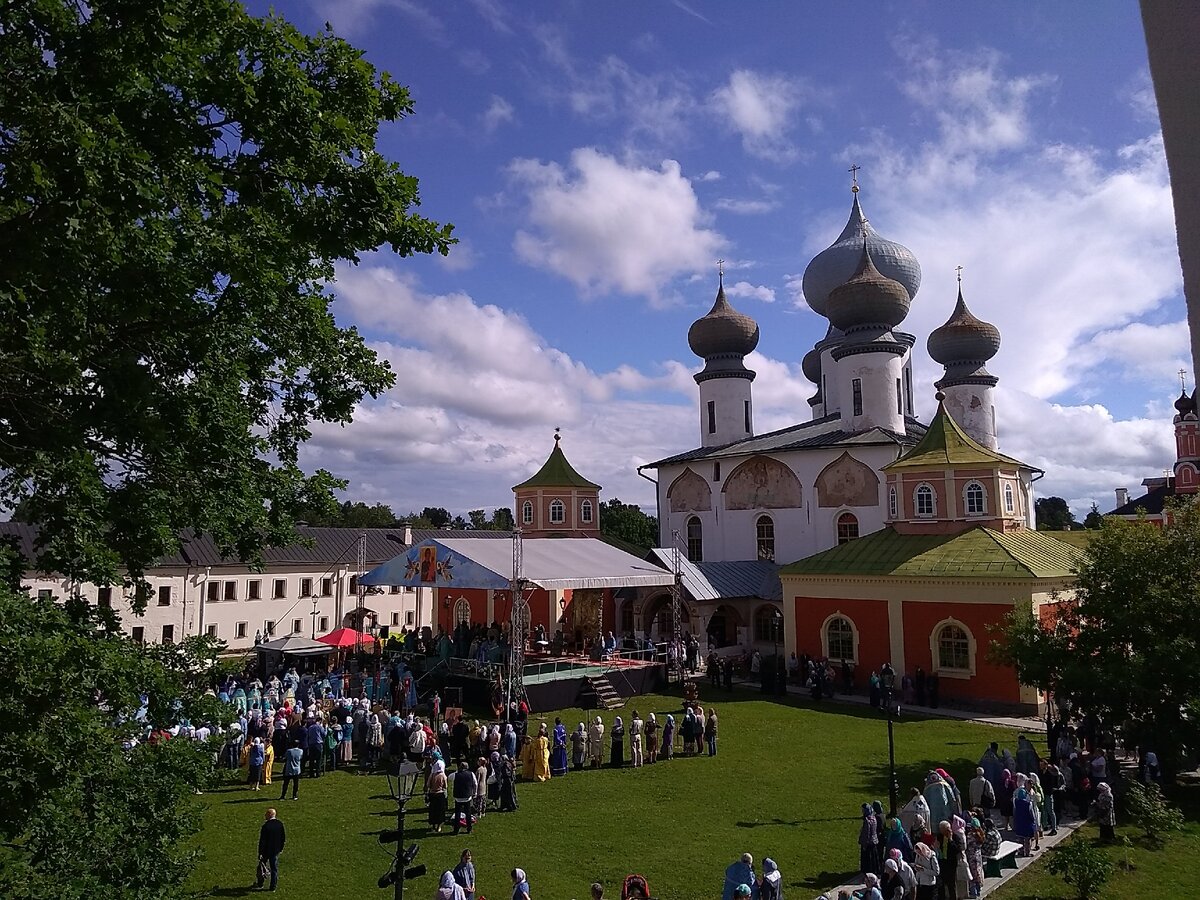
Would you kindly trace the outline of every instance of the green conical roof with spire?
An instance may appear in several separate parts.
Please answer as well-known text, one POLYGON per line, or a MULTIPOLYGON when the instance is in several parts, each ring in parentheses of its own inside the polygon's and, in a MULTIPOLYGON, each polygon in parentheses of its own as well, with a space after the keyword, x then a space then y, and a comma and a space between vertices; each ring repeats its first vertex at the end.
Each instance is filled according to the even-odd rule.
POLYGON ((952 465, 989 467, 997 464, 1029 469, 1033 467, 1016 459, 986 448, 971 438, 945 409, 943 394, 939 391, 937 412, 923 437, 913 448, 896 460, 882 467, 885 471, 922 468, 943 469, 952 465))
POLYGON ((600 491, 600 486, 587 480, 574 469, 565 456, 560 445, 561 436, 556 429, 554 447, 550 455, 538 472, 525 481, 515 486, 512 490, 541 487, 571 487, 600 491))

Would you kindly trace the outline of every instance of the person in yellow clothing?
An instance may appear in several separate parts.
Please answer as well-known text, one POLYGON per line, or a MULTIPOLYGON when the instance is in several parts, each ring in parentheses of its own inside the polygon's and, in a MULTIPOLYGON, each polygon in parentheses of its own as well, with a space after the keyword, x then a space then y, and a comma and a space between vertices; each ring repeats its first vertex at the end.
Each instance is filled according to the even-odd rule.
POLYGON ((534 746, 532 738, 528 735, 524 735, 521 739, 520 761, 522 765, 521 774, 522 780, 533 780, 535 771, 534 752, 534 746))
POLYGON ((543 782, 550 779, 550 746, 546 724, 542 722, 537 737, 532 741, 533 771, 533 777, 538 781, 543 782))
POLYGON ((267 741, 265 744, 265 750, 264 761, 262 771, 262 783, 270 785, 273 782, 271 778, 274 759, 274 748, 271 742, 267 741))

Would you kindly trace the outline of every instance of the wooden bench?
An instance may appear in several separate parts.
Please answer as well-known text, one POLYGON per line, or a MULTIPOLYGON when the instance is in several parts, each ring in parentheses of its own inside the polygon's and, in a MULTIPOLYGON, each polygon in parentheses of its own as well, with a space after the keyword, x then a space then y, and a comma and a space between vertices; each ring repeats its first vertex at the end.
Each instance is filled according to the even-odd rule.
POLYGON ((1016 854, 1022 849, 1022 845, 1011 841, 1003 841, 995 854, 984 859, 984 872, 986 877, 1001 877, 1005 869, 1017 869, 1016 854))

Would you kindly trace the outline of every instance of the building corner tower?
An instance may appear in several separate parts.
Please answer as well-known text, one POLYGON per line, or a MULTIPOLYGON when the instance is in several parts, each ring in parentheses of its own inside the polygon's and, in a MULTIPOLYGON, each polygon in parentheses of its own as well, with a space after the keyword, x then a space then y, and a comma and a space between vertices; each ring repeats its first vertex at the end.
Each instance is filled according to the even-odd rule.
POLYGON ((690 326, 688 340, 691 351, 705 360, 705 367, 693 377, 699 386, 699 402, 701 445, 705 447, 724 445, 753 436, 752 382, 757 374, 744 366, 744 357, 756 348, 761 333, 755 320, 735 310, 726 300, 722 273, 715 302, 711 310, 690 326))

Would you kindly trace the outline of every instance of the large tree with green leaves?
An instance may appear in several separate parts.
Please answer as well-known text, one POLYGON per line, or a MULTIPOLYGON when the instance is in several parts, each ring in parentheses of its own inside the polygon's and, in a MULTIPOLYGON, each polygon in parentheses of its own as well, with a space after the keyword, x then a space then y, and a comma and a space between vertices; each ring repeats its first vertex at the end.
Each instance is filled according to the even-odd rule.
POLYGON ((1035 514, 1038 530, 1064 531, 1069 530, 1076 525, 1076 520, 1066 501, 1060 497, 1046 497, 1035 500, 1035 514))
MULTIPOLYGON (((417 182, 375 149, 379 127, 413 111, 409 93, 331 33, 304 35, 278 17, 252 18, 236 0, 8 0, 0 9, 0 507, 19 508, 42 529, 34 566, 78 581, 137 583, 148 565, 174 550, 185 527, 208 531, 228 553, 253 562, 265 544, 291 541, 298 512, 331 507, 334 476, 301 471, 297 451, 315 423, 346 423, 360 399, 388 389, 394 378, 354 329, 336 325, 326 287, 338 264, 385 245, 399 255, 448 251, 451 229, 417 215, 417 182)), ((190 863, 179 843, 196 821, 193 799, 212 764, 204 749, 184 740, 122 749, 139 693, 149 694, 148 722, 162 728, 181 715, 214 716, 193 693, 205 670, 172 648, 142 650, 121 636, 112 616, 71 600, 60 606, 31 599, 23 590, 11 574, 0 582, 0 893, 6 897, 177 897, 190 863)))
POLYGON ((600 532, 617 538, 642 549, 648 549, 658 544, 658 526, 657 519, 644 513, 638 505, 624 503, 616 498, 600 503, 600 532))
POLYGON ((1110 725, 1127 727, 1129 740, 1154 748, 1168 767, 1178 765, 1187 747, 1194 754, 1200 745, 1200 509, 1192 502, 1177 509, 1173 521, 1162 529, 1147 523, 1108 518, 1083 549, 1073 596, 1060 597, 1056 617, 1044 620, 1025 614, 1009 615, 990 650, 996 659, 1014 666, 1022 682, 1049 690, 1079 714, 1093 713, 1110 725))
POLYGON ((451 229, 416 215, 417 181, 375 150, 379 126, 412 112, 410 94, 333 34, 304 35, 279 17, 255 18, 231 0, 12 0, 0 7, 0 429, 0 506, 24 506, 42 527, 41 563, 50 570, 104 581, 140 573, 149 562, 171 551, 183 527, 201 528, 241 558, 254 558, 262 543, 288 541, 299 508, 329 502, 332 475, 302 472, 296 454, 314 422, 345 423, 364 394, 376 395, 393 384, 393 375, 354 331, 335 324, 326 287, 337 263, 385 245, 400 255, 448 250, 451 229))

